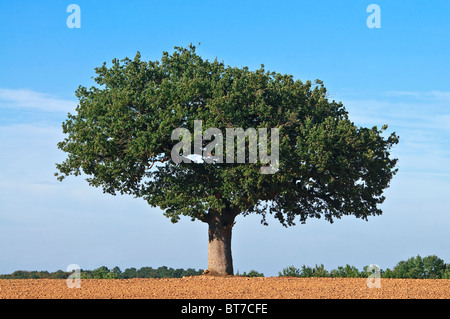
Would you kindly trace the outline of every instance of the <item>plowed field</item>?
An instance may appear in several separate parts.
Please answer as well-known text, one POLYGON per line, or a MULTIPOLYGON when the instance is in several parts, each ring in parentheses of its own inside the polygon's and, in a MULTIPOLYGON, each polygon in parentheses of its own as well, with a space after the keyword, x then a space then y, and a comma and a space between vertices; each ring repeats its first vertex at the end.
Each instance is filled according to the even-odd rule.
POLYGON ((99 280, 91 279, 81 280, 79 288, 69 288, 65 279, 30 279, 0 280, 0 299, 53 299, 57 298, 70 299, 132 299, 136 298, 153 299, 161 298, 166 299, 266 299, 290 299, 294 298, 305 299, 410 299, 418 298, 423 299, 450 299, 450 280, 444 279, 433 280, 427 279, 381 279, 381 288, 368 288, 367 279, 355 278, 300 278, 278 277, 229 277, 198 276, 178 279, 131 279, 99 280))

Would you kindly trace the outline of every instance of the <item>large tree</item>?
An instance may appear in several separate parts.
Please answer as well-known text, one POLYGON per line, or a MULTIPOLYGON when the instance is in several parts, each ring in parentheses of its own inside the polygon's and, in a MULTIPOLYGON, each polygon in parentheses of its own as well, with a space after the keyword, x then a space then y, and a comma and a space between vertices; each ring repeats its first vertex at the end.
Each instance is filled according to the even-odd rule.
MULTIPOLYGON (((95 69, 97 86, 89 88, 81 86, 75 91, 79 101, 75 114, 69 114, 62 126, 67 137, 57 145, 68 157, 57 166, 56 176, 62 181, 66 176, 85 174, 90 185, 102 188, 106 194, 128 194, 143 198, 152 206, 161 208, 174 224, 183 215, 208 224, 209 255, 208 272, 219 274, 233 274, 231 247, 231 235, 236 216, 254 213, 261 215, 261 222, 267 226, 266 214, 271 214, 285 226, 295 225, 296 219, 303 224, 309 218, 324 218, 330 222, 346 214, 365 219, 382 213, 379 206, 384 200, 383 192, 396 172, 397 159, 390 158, 390 148, 399 141, 395 133, 382 135, 388 126, 370 128, 358 127, 349 119, 347 111, 341 102, 329 101, 324 84, 320 80, 303 82, 288 75, 265 71, 263 64, 259 70, 226 66, 223 62, 205 60, 196 53, 194 45, 184 48, 176 47, 172 55, 164 51, 160 61, 143 61, 138 51, 134 59, 113 60, 110 68, 105 64, 95 69), (218 154, 219 145, 208 154, 194 160, 185 149, 175 150, 185 161, 175 161, 171 153, 178 142, 173 139, 175 130, 182 128, 189 130, 194 141, 194 123, 201 120, 203 135, 209 127, 225 133, 227 128, 258 129, 278 129, 278 161, 250 161, 250 152, 245 152, 245 161, 205 161, 206 157, 218 154), (271 174, 262 174, 261 166, 276 168, 271 174)), ((203 139, 199 149, 203 150, 218 134, 203 139)), ((268 141, 268 153, 275 150, 268 141)))

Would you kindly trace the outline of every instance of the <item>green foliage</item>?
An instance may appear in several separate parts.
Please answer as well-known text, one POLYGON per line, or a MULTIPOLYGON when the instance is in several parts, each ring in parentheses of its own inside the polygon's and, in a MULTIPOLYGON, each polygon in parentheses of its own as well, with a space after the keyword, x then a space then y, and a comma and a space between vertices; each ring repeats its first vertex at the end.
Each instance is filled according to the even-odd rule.
MULTIPOLYGON (((81 279, 117 279, 119 274, 115 271, 111 270, 107 267, 106 266, 102 266, 100 267, 95 269, 91 271, 92 270, 81 270, 81 279)), ((113 269, 117 269, 119 267, 117 267, 113 269)))
POLYGON ((394 269, 394 273, 395 273, 397 278, 411 278, 416 279, 423 278, 424 272, 424 267, 422 258, 419 256, 415 257, 412 257, 405 261, 400 261, 394 269))
POLYGON ((393 271, 391 269, 387 268, 386 270, 382 271, 381 278, 395 278, 394 275, 393 271))
MULTIPOLYGON (((369 268, 369 265, 365 266, 364 266, 362 271, 359 273, 360 277, 366 278, 372 275, 376 275, 376 269, 373 267, 369 268)), ((380 275, 382 277, 384 276, 385 272, 389 272, 391 270, 387 269, 386 271, 382 269, 379 269, 380 275)))
POLYGON ((318 265, 317 264, 313 270, 313 276, 316 277, 329 277, 330 275, 328 271, 323 267, 325 266, 321 264, 322 265, 318 265))
MULTIPOLYGON (((190 268, 186 270, 182 269, 175 269, 164 266, 154 269, 150 267, 143 267, 138 270, 135 268, 128 268, 122 272, 118 266, 110 270, 107 266, 102 266, 93 270, 80 270, 80 279, 116 279, 139 278, 181 278, 184 276, 196 276, 202 274, 203 270, 197 270, 190 268)), ((72 273, 59 270, 53 273, 46 271, 20 271, 20 270, 8 275, 0 275, 0 279, 67 279, 70 274, 72 273)))
POLYGON ((448 264, 442 274, 442 279, 450 279, 450 264, 448 264))
POLYGON ((305 277, 303 278, 312 277, 330 277, 330 273, 325 269, 323 264, 319 265, 317 265, 313 268, 303 265, 301 269, 299 269, 293 266, 289 266, 289 267, 283 269, 282 272, 279 272, 278 276, 300 277, 305 277))
POLYGON ((424 279, 433 279, 444 278, 448 275, 445 274, 450 271, 450 265, 446 265, 443 260, 434 255, 428 256, 423 259, 420 255, 410 258, 405 261, 401 261, 395 266, 393 270, 390 270, 384 274, 384 278, 401 278, 424 279))
MULTIPOLYGON (((300 277, 312 277, 314 273, 313 268, 309 267, 310 266, 303 265, 300 272, 301 273, 300 277)), ((292 268, 291 270, 293 270, 292 268)))
POLYGON ((118 275, 116 276, 120 276, 122 272, 118 266, 114 267, 111 271, 113 273, 118 275))
MULTIPOLYGON (((398 278, 421 279, 450 279, 450 264, 445 264, 443 260, 439 258, 435 255, 431 255, 423 258, 419 256, 409 258, 405 261, 400 261, 392 270, 388 268, 385 270, 380 269, 380 274, 382 278, 398 278)), ((345 267, 339 266, 329 272, 324 269, 323 265, 317 265, 313 268, 304 265, 301 269, 291 266, 283 269, 283 271, 278 273, 279 276, 304 277, 319 277, 364 278, 366 278, 373 273, 368 273, 368 266, 365 266, 361 272, 355 267, 347 264, 345 267)))
POLYGON ((295 266, 290 266, 283 269, 282 272, 279 272, 279 276, 296 277, 301 277, 302 272, 301 271, 301 270, 294 267, 295 266))
POLYGON ((350 278, 354 278, 361 277, 361 274, 357 268, 353 266, 351 266, 347 264, 345 267, 340 266, 339 265, 337 269, 330 271, 330 276, 333 277, 350 278))
POLYGON ((355 126, 342 103, 328 100, 326 88, 320 80, 303 82, 290 75, 266 71, 263 65, 257 70, 227 66, 216 59, 212 61, 202 59, 196 52, 195 45, 187 48, 176 47, 172 55, 164 51, 160 60, 144 62, 139 51, 133 59, 112 60, 112 66, 103 65, 95 69, 95 86, 88 88, 80 86, 75 93, 79 101, 75 114, 69 114, 62 126, 66 138, 57 147, 67 154, 67 158, 56 166, 58 179, 63 180, 66 176, 86 174, 89 185, 102 188, 106 194, 128 194, 145 199, 151 206, 159 206, 172 222, 177 222, 182 215, 203 221, 207 220, 210 214, 231 211, 235 214, 259 213, 262 221, 266 225, 266 213, 271 214, 285 226, 295 225, 296 218, 303 223, 309 218, 324 218, 331 223, 345 214, 364 219, 383 213, 378 207, 384 200, 383 192, 396 172, 397 159, 390 159, 390 149, 399 142, 395 133, 382 137, 387 126, 367 128, 355 126), (227 128, 278 128, 280 133, 279 156, 279 171, 275 174, 260 174, 262 163, 220 163, 199 165, 190 163, 175 164, 171 159, 171 150, 175 143, 170 137, 175 128, 185 128, 193 132, 194 120, 203 120, 203 130, 213 127, 225 132, 227 128))
POLYGON ((8 274, 0 275, 0 279, 66 279, 70 274, 70 273, 59 270, 55 272, 51 273, 47 271, 25 271, 19 270, 12 273, 13 274, 8 274))
POLYGON ((256 271, 254 270, 250 270, 249 273, 244 272, 241 276, 238 272, 236 275, 236 276, 249 277, 264 277, 264 274, 256 271))
MULTIPOLYGON (((450 264, 447 264, 435 255, 431 255, 423 258, 419 255, 397 263, 393 269, 381 270, 381 278, 437 279, 450 279, 450 264)), ((175 269, 164 266, 156 268, 148 267, 143 267, 139 269, 133 268, 127 268, 122 272, 118 266, 110 270, 106 265, 92 270, 81 270, 81 279, 118 279, 141 278, 180 278, 188 276, 197 276, 203 273, 202 269, 196 270, 192 268, 184 269, 175 269)), ((366 278, 370 275, 367 270, 368 266, 365 266, 361 272, 355 267, 347 264, 345 267, 341 266, 328 272, 321 263, 312 268, 305 265, 298 269, 293 265, 285 268, 280 272, 278 272, 278 276, 289 277, 302 277, 304 278, 313 277, 354 278, 366 278)), ((25 271, 19 270, 7 275, 0 275, 0 279, 67 279, 71 273, 65 272, 61 270, 51 273, 47 271, 25 271)), ((236 273, 236 276, 257 277, 263 277, 264 274, 251 269, 248 273, 244 272, 243 274, 236 273)))
POLYGON ((132 278, 136 278, 137 276, 137 272, 136 268, 132 267, 133 268, 128 268, 123 271, 120 276, 124 279, 132 278))
POLYGON ((427 278, 433 279, 442 278, 446 270, 446 266, 443 260, 439 258, 435 255, 431 255, 423 258, 424 277, 427 278))
MULTIPOLYGON (((102 267, 97 268, 92 271, 81 271, 81 278, 84 279, 115 279, 119 278, 117 271, 110 270, 109 268, 105 266, 100 266, 102 267)), ((118 269, 118 267, 117 267, 113 269, 118 269)))
POLYGON ((203 273, 203 269, 196 270, 192 268, 184 269, 179 268, 179 269, 170 268, 163 266, 155 269, 151 267, 143 267, 137 270, 136 268, 126 268, 123 272, 119 274, 119 279, 138 278, 180 278, 190 276, 197 276, 203 273))

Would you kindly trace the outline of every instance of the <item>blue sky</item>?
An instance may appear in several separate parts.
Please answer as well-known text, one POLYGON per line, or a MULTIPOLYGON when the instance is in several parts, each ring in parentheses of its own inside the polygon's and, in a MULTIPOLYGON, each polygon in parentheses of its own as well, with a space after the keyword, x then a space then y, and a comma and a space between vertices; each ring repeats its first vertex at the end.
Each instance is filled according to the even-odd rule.
POLYGON ((355 124, 369 127, 387 125, 400 136, 400 143, 392 153, 399 158, 399 171, 386 191, 386 202, 382 205, 383 215, 372 218, 367 222, 349 216, 330 224, 322 218, 286 229, 269 217, 269 227, 261 226, 258 216, 238 217, 233 234, 234 269, 243 272, 253 269, 274 277, 283 267, 322 264, 328 269, 349 263, 359 268, 374 263, 384 268, 393 267, 397 262, 419 254, 423 256, 434 254, 450 263, 449 237, 450 219, 449 197, 450 183, 450 24, 448 20, 450 2, 444 0, 422 1, 341 0, 297 1, 167 1, 21 1, 0 2, 0 274, 20 270, 65 270, 69 264, 77 264, 86 270, 102 266, 126 268, 143 266, 206 269, 207 265, 207 225, 184 218, 177 224, 171 224, 159 209, 149 207, 144 201, 125 196, 111 196, 87 185, 83 178, 68 178, 62 184, 54 178, 55 164, 66 157, 55 144, 64 138, 60 127, 68 112, 73 112, 77 103, 74 92, 79 85, 91 86, 95 68, 115 58, 133 57, 138 50, 146 61, 160 59, 162 51, 172 51, 173 47, 201 43, 197 53, 208 59, 217 58, 232 66, 247 66, 253 70, 264 64, 268 70, 290 74, 302 80, 322 79, 332 98, 343 102, 355 124), (81 28, 68 29, 66 9, 73 2, 81 8, 81 28), (381 28, 370 29, 365 22, 370 14, 365 10, 373 2, 381 8, 381 28))

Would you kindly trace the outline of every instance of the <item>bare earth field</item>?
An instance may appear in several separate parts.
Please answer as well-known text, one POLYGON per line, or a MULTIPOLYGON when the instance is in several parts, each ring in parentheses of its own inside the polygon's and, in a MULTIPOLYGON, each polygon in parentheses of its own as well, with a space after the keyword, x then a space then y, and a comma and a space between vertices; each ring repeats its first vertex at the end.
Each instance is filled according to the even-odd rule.
POLYGON ((163 279, 104 279, 100 280, 92 279, 81 280, 81 288, 68 288, 66 280, 58 279, 30 279, 0 280, 0 299, 313 299, 450 299, 450 280, 444 279, 433 280, 429 279, 381 279, 381 288, 367 288, 367 279, 355 278, 300 278, 278 277, 230 277, 197 276, 178 279, 173 278, 163 279))

